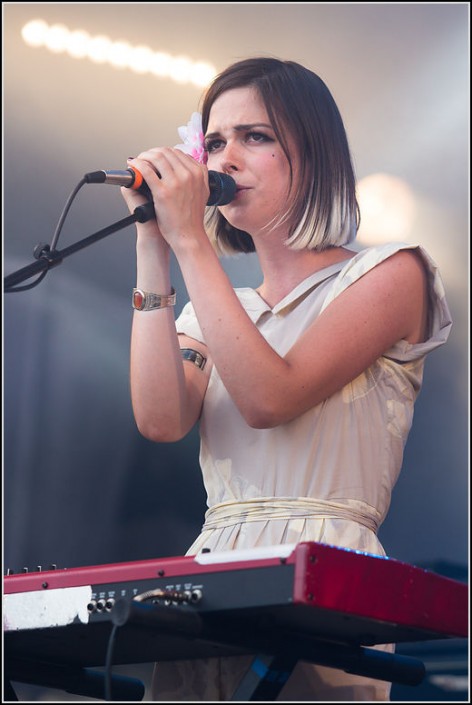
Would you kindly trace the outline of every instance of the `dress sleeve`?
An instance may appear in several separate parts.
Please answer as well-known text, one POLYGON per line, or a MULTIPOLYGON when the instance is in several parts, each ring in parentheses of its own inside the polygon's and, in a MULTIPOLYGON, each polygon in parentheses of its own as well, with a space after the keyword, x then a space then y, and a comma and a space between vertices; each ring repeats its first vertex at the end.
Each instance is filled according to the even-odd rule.
POLYGON ((177 333, 183 334, 200 342, 205 344, 205 340, 196 316, 192 302, 188 302, 183 308, 176 321, 176 327, 177 333))
POLYGON ((336 297, 367 272, 400 250, 409 249, 416 249, 422 258, 428 278, 429 300, 429 326, 428 337, 424 342, 412 344, 405 340, 399 341, 386 352, 384 356, 403 362, 416 359, 425 355, 446 342, 449 336, 452 324, 452 319, 446 299, 443 282, 437 265, 425 249, 417 244, 401 243, 397 242, 370 248, 361 251, 346 264, 339 274, 333 287, 323 305, 323 309, 336 297))

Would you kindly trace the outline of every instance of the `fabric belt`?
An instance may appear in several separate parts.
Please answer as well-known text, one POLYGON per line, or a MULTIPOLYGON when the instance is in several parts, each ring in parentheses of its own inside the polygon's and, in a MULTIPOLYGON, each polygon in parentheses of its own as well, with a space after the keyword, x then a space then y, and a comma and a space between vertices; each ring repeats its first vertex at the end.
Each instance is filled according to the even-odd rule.
POLYGON ((364 526, 376 533, 381 522, 380 513, 371 506, 359 500, 328 501, 305 498, 286 498, 261 497, 242 501, 233 501, 216 504, 209 508, 205 515, 205 522, 201 530, 214 529, 221 529, 232 525, 254 521, 281 520, 288 520, 297 518, 318 519, 340 519, 355 522, 364 526))

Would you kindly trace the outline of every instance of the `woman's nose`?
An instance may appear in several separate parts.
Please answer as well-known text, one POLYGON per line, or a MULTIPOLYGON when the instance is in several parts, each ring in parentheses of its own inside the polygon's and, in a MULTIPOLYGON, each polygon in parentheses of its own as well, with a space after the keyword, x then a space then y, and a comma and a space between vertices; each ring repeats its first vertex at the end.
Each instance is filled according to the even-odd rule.
POLYGON ((237 144, 233 142, 227 142, 221 155, 221 160, 220 167, 223 172, 229 173, 240 170, 242 166, 242 158, 241 151, 237 144))

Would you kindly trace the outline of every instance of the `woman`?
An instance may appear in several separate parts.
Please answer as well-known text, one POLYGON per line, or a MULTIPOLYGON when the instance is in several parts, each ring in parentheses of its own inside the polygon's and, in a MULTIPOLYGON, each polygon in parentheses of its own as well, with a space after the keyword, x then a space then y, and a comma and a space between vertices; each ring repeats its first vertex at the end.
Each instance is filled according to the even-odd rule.
MULTIPOLYGON (((356 252, 346 247, 355 237, 358 221, 354 174, 342 118, 328 89, 318 76, 296 63, 267 58, 239 61, 218 75, 203 98, 202 121, 208 162, 205 166, 177 148, 150 148, 128 163, 140 171, 151 190, 157 219, 137 226, 137 307, 157 293, 158 308, 134 312, 131 353, 131 393, 136 423, 144 436, 157 442, 178 441, 199 421, 201 437, 200 461, 209 504, 202 531, 187 553, 194 554, 205 548, 220 551, 305 541, 315 541, 385 555, 376 533, 387 512, 421 383, 425 354, 446 341, 451 323, 439 273, 422 247, 397 242, 356 252), (263 276, 259 288, 234 290, 220 263, 220 254, 256 251, 263 276), (204 209, 208 198, 207 169, 231 175, 237 184, 236 196, 228 205, 204 209), (175 324, 169 266, 171 250, 180 266, 190 299, 175 324)), ((153 699, 228 700, 249 662, 239 659, 158 665, 153 699)), ((387 700, 390 684, 310 664, 298 664, 278 699, 283 700, 387 700)), ((132 211, 144 198, 123 188, 128 205, 132 211)))

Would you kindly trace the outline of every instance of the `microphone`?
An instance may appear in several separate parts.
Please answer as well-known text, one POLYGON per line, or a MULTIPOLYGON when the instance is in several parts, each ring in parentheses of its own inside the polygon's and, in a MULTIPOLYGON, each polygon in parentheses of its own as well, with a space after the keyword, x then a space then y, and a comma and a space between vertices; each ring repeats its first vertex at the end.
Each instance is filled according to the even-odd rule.
MULTIPOLYGON (((87 183, 102 183, 127 187, 140 192, 149 197, 151 196, 151 192, 142 175, 135 167, 130 167, 125 170, 102 170, 85 174, 84 178, 87 183)), ((228 175, 214 171, 209 171, 208 174, 210 193, 206 206, 221 205, 225 205, 229 203, 234 199, 236 192, 236 183, 233 178, 228 175)))

